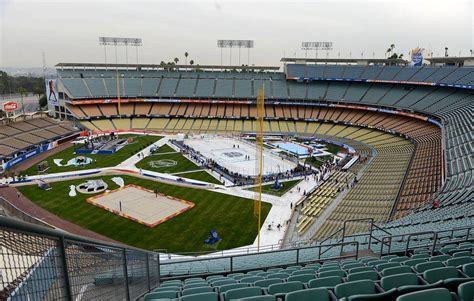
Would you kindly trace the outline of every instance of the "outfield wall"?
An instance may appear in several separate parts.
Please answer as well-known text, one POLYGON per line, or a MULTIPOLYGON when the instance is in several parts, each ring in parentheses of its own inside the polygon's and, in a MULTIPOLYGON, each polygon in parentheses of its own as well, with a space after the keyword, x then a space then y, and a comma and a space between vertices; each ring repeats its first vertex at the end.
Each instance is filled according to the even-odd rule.
POLYGON ((7 161, 0 166, 0 174, 23 162, 31 158, 56 147, 72 140, 79 136, 79 133, 76 133, 69 136, 39 146, 35 149, 22 154, 17 156, 11 160, 7 161))

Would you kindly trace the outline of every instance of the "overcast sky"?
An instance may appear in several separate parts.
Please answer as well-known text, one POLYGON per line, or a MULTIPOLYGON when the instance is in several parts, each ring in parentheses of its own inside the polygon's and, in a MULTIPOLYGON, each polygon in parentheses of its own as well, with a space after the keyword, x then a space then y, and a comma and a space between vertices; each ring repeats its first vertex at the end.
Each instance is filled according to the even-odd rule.
MULTIPOLYGON (((255 48, 251 50, 250 63, 257 65, 280 65, 280 57, 287 56, 304 56, 304 51, 300 50, 301 41, 332 41, 334 45, 329 57, 360 57, 363 51, 364 57, 383 57, 386 49, 393 42, 396 46, 395 51, 407 55, 409 50, 418 46, 428 49, 436 55, 443 55, 445 46, 449 47, 449 55, 470 55, 469 50, 473 48, 473 1, 444 0, 382 1, 369 0, 365 1, 239 1, 216 0, 212 1, 135 1, 131 0, 111 1, 0 0, 0 66, 30 67, 42 65, 42 52, 44 51, 47 65, 52 66, 59 62, 104 62, 104 50, 98 43, 98 36, 139 37, 143 38, 143 46, 139 50, 139 63, 157 63, 179 57, 180 63, 184 61, 183 52, 188 51, 191 59, 200 64, 220 64, 220 51, 216 46, 216 39, 255 39, 255 48)), ((108 61, 115 61, 113 47, 108 47, 108 61)), ((125 62, 125 48, 119 50, 118 61, 125 62)), ((129 62, 136 62, 135 51, 129 48, 129 62)), ((232 52, 232 64, 238 63, 238 49, 232 52)), ((224 63, 229 64, 229 50, 224 50, 224 63)), ((241 63, 247 63, 247 52, 242 50, 241 63)), ((326 57, 326 52, 320 52, 319 56, 326 57)), ((313 51, 307 56, 315 56, 313 51)))

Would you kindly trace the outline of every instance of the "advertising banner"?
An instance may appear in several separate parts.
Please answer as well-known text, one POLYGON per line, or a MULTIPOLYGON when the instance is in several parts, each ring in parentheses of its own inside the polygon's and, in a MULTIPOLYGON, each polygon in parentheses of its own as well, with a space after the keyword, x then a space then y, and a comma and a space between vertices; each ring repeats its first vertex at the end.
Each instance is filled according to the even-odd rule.
POLYGON ((36 155, 46 151, 53 148, 55 146, 53 142, 48 144, 42 145, 36 149, 18 156, 11 160, 7 162, 3 165, 3 170, 6 170, 36 155))
POLYGON ((3 103, 3 110, 9 113, 10 113, 18 109, 18 104, 14 102, 10 101, 3 103))
POLYGON ((424 49, 419 47, 416 47, 410 51, 411 55, 411 65, 414 66, 418 67, 423 65, 423 53, 424 49))
POLYGON ((57 80, 55 79, 45 79, 46 93, 48 104, 53 106, 58 104, 58 97, 57 80))

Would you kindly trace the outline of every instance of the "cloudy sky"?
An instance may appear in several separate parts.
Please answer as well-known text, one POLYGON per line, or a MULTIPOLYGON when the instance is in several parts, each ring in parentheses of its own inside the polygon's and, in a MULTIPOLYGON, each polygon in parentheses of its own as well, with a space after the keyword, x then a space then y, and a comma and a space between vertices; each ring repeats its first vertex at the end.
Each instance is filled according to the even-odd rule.
MULTIPOLYGON (((178 57, 184 63, 183 52, 188 51, 191 59, 200 64, 220 64, 220 51, 216 46, 216 39, 255 39, 255 46, 250 55, 250 63, 258 65, 278 65, 282 56, 304 56, 304 51, 300 50, 301 41, 332 41, 334 45, 329 57, 360 57, 363 52, 364 57, 383 57, 388 46, 394 42, 397 51, 407 54, 410 49, 418 46, 431 50, 435 56, 444 54, 444 47, 448 46, 450 55, 470 55, 469 49, 473 49, 473 1, 443 0, 400 0, 391 2, 374 0, 316 1, 239 1, 221 0, 203 1, 77 0, 0 0, 0 66, 26 67, 41 66, 44 51, 48 67, 60 62, 104 62, 104 48, 98 45, 98 36, 141 37, 144 45, 139 50, 140 63, 157 63, 178 57)), ((118 62, 125 62, 125 49, 119 49, 118 62)), ((113 47, 108 49, 108 61, 115 61, 113 47)), ((129 62, 136 62, 135 51, 129 49, 129 62)), ((238 63, 238 50, 232 52, 233 64, 238 63)), ((241 63, 247 63, 247 52, 242 50, 241 63)), ((229 50, 224 50, 224 63, 229 63, 229 50)), ((319 56, 327 56, 326 52, 320 52, 319 56)), ((315 56, 313 51, 307 55, 315 56)))

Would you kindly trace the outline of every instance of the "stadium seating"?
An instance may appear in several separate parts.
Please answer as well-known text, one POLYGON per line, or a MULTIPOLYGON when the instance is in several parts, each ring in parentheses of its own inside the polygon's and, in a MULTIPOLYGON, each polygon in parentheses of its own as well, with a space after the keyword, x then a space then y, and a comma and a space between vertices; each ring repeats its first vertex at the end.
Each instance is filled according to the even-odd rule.
POLYGON ((78 131, 68 122, 58 122, 52 119, 44 117, 38 118, 26 119, 23 121, 11 122, 0 126, 0 157, 8 157, 21 151, 26 151, 34 149, 40 145, 71 134, 78 131))
POLYGON ((384 80, 394 80, 419 82, 442 83, 472 84, 474 77, 473 73, 474 68, 466 67, 461 68, 449 67, 430 67, 426 66, 422 68, 395 66, 387 66, 381 67, 376 65, 363 67, 361 66, 349 66, 345 67, 336 65, 312 65, 290 64, 287 67, 287 77, 298 77, 337 78, 353 79, 384 80))
MULTIPOLYGON (((345 220, 361 218, 374 218, 375 221, 380 222, 387 220, 390 215, 391 205, 400 188, 401 182, 408 165, 413 149, 410 144, 401 139, 396 147, 391 143, 387 146, 381 145, 376 147, 378 154, 374 159, 366 171, 358 181, 354 188, 350 190, 333 212, 329 216, 325 223, 317 231, 313 236, 313 239, 320 239, 324 238, 342 226, 345 220), (398 160, 393 160, 395 154, 398 160)), ((363 231, 367 226, 363 224, 351 223, 346 231, 347 234, 363 231)), ((382 139, 377 141, 386 141, 386 139, 382 139)))
MULTIPOLYGON (((434 261, 439 255, 428 255, 421 259, 413 249, 409 257, 396 255, 384 256, 382 260, 374 257, 365 257, 357 259, 335 260, 319 263, 293 264, 289 261, 278 261, 287 268, 268 268, 267 272, 262 272, 265 268, 257 270, 248 269, 244 272, 209 276, 204 279, 193 276, 186 276, 181 280, 171 280, 165 281, 156 289, 145 297, 146 300, 155 296, 156 292, 160 292, 159 296, 178 294, 179 299, 194 292, 201 294, 205 291, 220 294, 222 300, 230 300, 251 297, 256 299, 241 299, 244 300, 261 300, 257 297, 281 299, 290 300, 330 300, 334 298, 349 300, 422 300, 423 296, 429 296, 435 300, 443 300, 449 296, 448 300, 454 300, 455 296, 459 296, 463 300, 469 300, 474 292, 473 288, 474 280, 463 272, 470 269, 472 264, 455 267, 449 266, 449 259, 442 262, 434 261), (419 258, 427 263, 434 262, 442 267, 433 267, 422 272, 409 265, 410 258, 419 258), (305 272, 298 274, 315 277, 308 282, 295 280, 294 276, 282 271, 305 272), (336 276, 325 277, 327 272, 345 272, 336 276), (362 272, 354 271, 356 266, 360 268, 365 267, 369 271, 362 272), (188 287, 194 283, 199 283, 198 289, 188 287), (386 262, 390 261, 397 262, 395 268, 386 262), (250 280, 256 273, 263 276, 256 276, 254 283, 250 280), (285 278, 273 277, 277 274, 287 275, 285 278), (404 260, 399 263, 397 259, 404 260)), ((258 255, 253 255, 252 260, 257 265, 264 260, 265 253, 258 255)), ((466 243, 451 244, 458 248, 473 245, 466 243)), ((442 254, 443 247, 439 247, 435 254, 442 254)), ((276 253, 274 259, 281 258, 281 254, 276 253)), ((206 264, 202 259, 197 261, 206 264)))
MULTIPOLYGON (((250 103, 219 103, 220 100, 252 100, 259 85, 264 84, 267 99, 287 101, 283 103, 267 102, 264 130, 269 133, 296 134, 329 138, 355 146, 356 150, 368 158, 370 163, 356 185, 342 200, 315 235, 314 239, 321 239, 340 227, 344 220, 359 217, 374 217, 376 222, 392 221, 381 226, 383 230, 374 229, 373 237, 384 237, 386 231, 393 235, 468 226, 473 224, 472 180, 474 167, 472 141, 473 95, 468 90, 450 87, 410 85, 392 82, 388 83, 328 81, 298 82, 287 78, 294 76, 443 83, 448 84, 472 84, 474 77, 473 68, 377 66, 340 66, 322 65, 308 66, 293 64, 287 66, 287 73, 185 72, 156 70, 152 71, 122 71, 122 94, 132 97, 155 98, 178 98, 183 102, 144 102, 140 99, 121 108, 122 120, 118 122, 112 117, 119 111, 116 104, 85 104, 68 106, 85 127, 99 130, 122 129, 126 127, 171 132, 221 133, 226 132, 255 132, 256 108, 250 103), (433 123, 409 116, 324 105, 328 101, 351 104, 380 106, 409 110, 433 116, 444 126, 443 131, 433 123), (187 98, 213 99, 206 103, 185 102, 187 98), (436 198, 441 202, 439 208, 433 208, 430 201, 436 198), (304 105, 296 102, 304 100, 304 105)), ((106 90, 108 97, 113 96, 117 87, 113 72, 57 70, 70 96, 77 99, 95 97, 99 98, 106 90)), ((342 185, 329 181, 305 202, 297 227, 301 234, 307 235, 320 214, 335 197, 334 192, 342 185)), ((365 231, 367 225, 348 223, 347 234, 365 231)), ((358 161, 350 170, 353 176, 366 167, 358 161)), ((408 264, 416 267, 421 258, 410 258, 408 264)), ((406 271, 405 266, 391 266, 392 271, 406 271)), ((394 243, 393 248, 403 248, 403 244, 394 243)))
MULTIPOLYGON (((439 129, 435 126, 419 123, 404 117, 396 117, 385 114, 375 113, 366 113, 355 111, 336 109, 322 109, 312 110, 311 116, 316 118, 363 124, 376 127, 387 128, 408 135, 417 141, 417 147, 404 184, 401 191, 400 198, 397 202, 396 217, 402 216, 424 204, 437 192, 441 183, 441 166, 438 159, 441 152, 441 137, 439 129)), ((339 136, 357 140, 374 145, 383 138, 373 134, 361 135, 365 132, 360 130, 356 132, 347 126, 324 124, 315 127, 311 122, 278 122, 270 121, 264 128, 272 132, 296 132, 308 134, 324 134, 332 137, 339 136)), ((255 130, 249 121, 244 121, 243 128, 235 126, 237 121, 233 120, 225 121, 193 120, 191 119, 163 124, 162 128, 154 126, 154 122, 145 124, 137 128, 144 128, 146 124, 148 128, 168 131, 172 132, 177 131, 221 132, 245 130, 250 131, 255 130)), ((198 112, 207 112, 202 116, 230 117, 235 115, 235 108, 218 105, 206 105, 203 111, 203 105, 193 105, 168 104, 168 109, 162 110, 166 115, 170 114, 174 116, 188 116, 198 112)), ((308 114, 298 107, 295 111, 288 109, 282 110, 276 105, 272 113, 276 117, 286 117, 286 113, 290 117, 306 116, 308 114)), ((103 130, 115 129, 108 122, 102 123, 93 122, 95 128, 103 124, 103 130)), ((243 111, 239 110, 240 116, 254 117, 254 110, 246 110, 246 115, 241 115, 243 111)), ((311 222, 306 218, 302 226, 304 231, 311 222)), ((156 108, 164 107, 164 104, 154 104, 156 108)))
MULTIPOLYGON (((455 90, 451 88, 420 87, 401 90, 393 84, 380 84, 376 85, 365 83, 350 84, 340 83, 315 83, 307 84, 290 81, 283 81, 283 76, 277 73, 249 74, 230 73, 225 75, 215 72, 210 72, 205 76, 199 73, 189 72, 182 74, 177 74, 173 71, 166 72, 162 71, 147 72, 147 78, 140 79, 132 78, 136 74, 131 71, 123 71, 121 85, 122 95, 133 97, 195 97, 250 98, 255 96, 255 88, 266 83, 266 96, 271 99, 282 99, 287 95, 291 99, 334 100, 343 99, 348 102, 389 105, 395 104, 401 108, 432 112, 442 109, 440 105, 444 103, 468 103, 469 93, 455 90)), ((420 69, 405 67, 388 66, 383 68, 375 66, 362 67, 358 66, 349 66, 342 68, 338 66, 310 67, 312 74, 340 74, 343 68, 343 76, 358 79, 362 76, 385 80, 395 75, 394 79, 413 81, 438 80, 442 83, 462 83, 466 84, 474 82, 472 68, 441 68, 425 67, 420 69)), ((106 97, 116 96, 117 87, 114 73, 103 73, 103 78, 96 78, 96 72, 91 70, 80 73, 72 73, 68 70, 57 70, 71 98, 77 99, 81 98, 100 97, 107 91, 106 97)))
POLYGON ((459 285, 458 290, 458 294, 462 301, 473 300, 474 300, 474 281, 469 281, 471 282, 462 283, 464 284, 459 285))
POLYGON ((297 225, 298 232, 303 235, 311 226, 315 220, 326 208, 337 195, 337 193, 351 182, 355 176, 351 173, 347 173, 336 171, 334 175, 329 178, 328 181, 323 182, 319 188, 305 202, 301 212, 300 218, 297 225))

